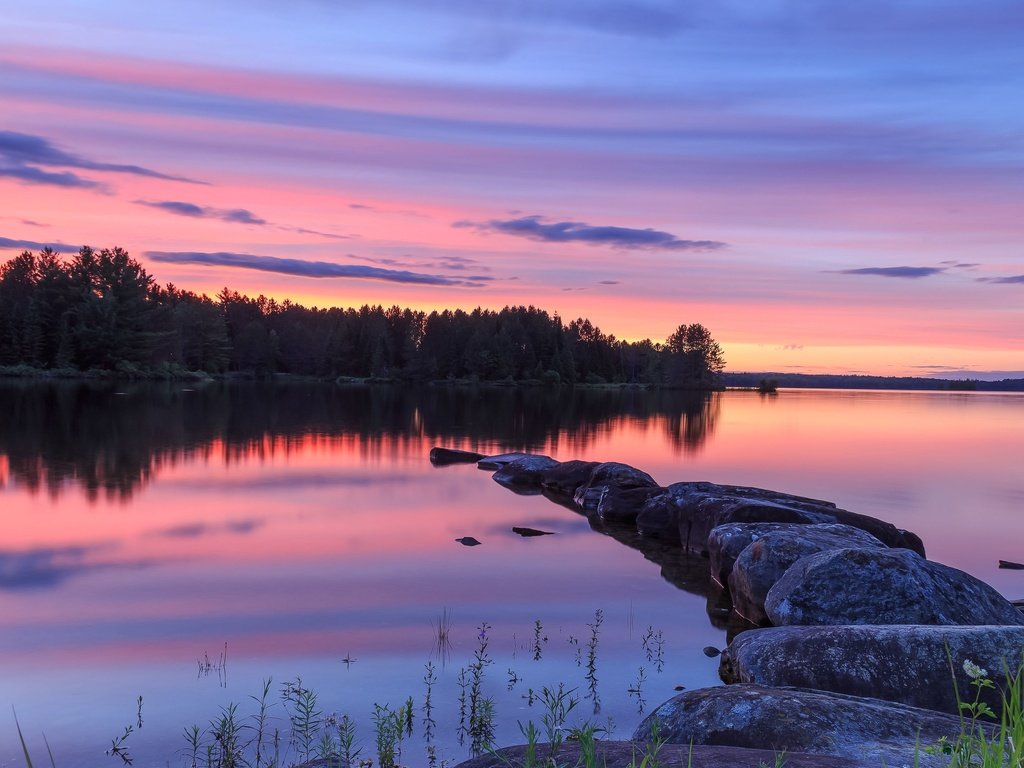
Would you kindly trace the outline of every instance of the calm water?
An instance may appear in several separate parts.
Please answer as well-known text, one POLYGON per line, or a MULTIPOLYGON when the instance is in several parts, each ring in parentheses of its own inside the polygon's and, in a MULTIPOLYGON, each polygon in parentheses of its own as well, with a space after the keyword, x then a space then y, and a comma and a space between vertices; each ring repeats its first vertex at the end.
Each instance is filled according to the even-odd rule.
MULTIPOLYGON (((459 673, 479 646, 481 623, 489 624, 484 694, 494 697, 498 743, 521 741, 515 721, 541 718, 528 692, 563 682, 581 697, 574 720, 608 721, 623 735, 678 685, 693 688, 716 683, 716 661, 703 656, 703 645, 723 646, 726 633, 708 620, 706 564, 638 541, 626 531, 593 531, 585 519, 543 498, 512 495, 472 466, 433 468, 426 457, 435 444, 494 452, 512 449, 545 452, 558 459, 620 460, 647 470, 662 484, 689 479, 753 485, 832 500, 848 509, 881 517, 921 534, 931 557, 982 577, 1010 598, 1024 597, 1024 572, 997 570, 997 559, 1024 560, 1024 397, 1012 394, 785 391, 773 398, 739 391, 705 396, 634 392, 546 393, 541 391, 239 386, 3 385, 0 391, 0 710, 14 705, 37 761, 45 761, 44 731, 60 768, 122 765, 103 751, 137 716, 137 698, 143 696, 143 725, 126 742, 137 766, 186 765, 184 727, 208 723, 231 701, 246 715, 267 676, 279 685, 298 678, 318 693, 321 710, 354 717, 366 755, 373 750, 373 703, 397 706, 411 696, 417 707, 416 733, 404 745, 403 763, 427 764, 420 720, 427 661, 438 669, 432 694, 438 756, 456 762, 469 754, 457 741, 459 673), (595 702, 584 664, 597 610, 604 619, 597 630, 595 702), (434 629, 445 611, 450 618, 450 650, 437 655, 434 629), (644 651, 643 638, 653 632, 663 638, 662 666, 644 651), (524 540, 511 526, 539 527, 556 535, 524 540), (227 664, 202 675, 198 661, 216 662, 227 645, 227 664), (468 534, 484 543, 468 549, 453 540, 468 534), (539 620, 539 661, 533 643, 539 620)), ((0 766, 23 765, 12 716, 0 715, 0 766)))

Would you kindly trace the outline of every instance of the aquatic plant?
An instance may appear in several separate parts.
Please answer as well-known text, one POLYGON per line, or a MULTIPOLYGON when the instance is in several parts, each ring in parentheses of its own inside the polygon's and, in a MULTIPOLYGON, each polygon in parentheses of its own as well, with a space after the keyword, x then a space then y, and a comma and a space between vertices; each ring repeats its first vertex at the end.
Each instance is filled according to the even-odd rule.
POLYGON ((649 625, 642 639, 642 645, 647 661, 654 664, 655 670, 659 673, 663 672, 664 664, 664 638, 661 630, 655 631, 653 627, 649 625))
POLYGON ((600 714, 600 699, 597 688, 597 651, 599 632, 603 619, 603 609, 596 609, 593 623, 587 625, 591 631, 590 638, 587 645, 587 671, 585 677, 588 684, 588 696, 593 702, 593 708, 594 714, 600 714))
MULTIPOLYGON (((533 661, 541 661, 542 655, 542 623, 540 619, 536 619, 534 624, 533 643, 533 661)), ((543 640, 546 641, 546 636, 543 640)))
POLYGON ((640 666, 638 670, 638 675, 632 686, 627 689, 627 694, 632 697, 636 697, 638 704, 638 710, 642 715, 645 705, 645 701, 643 697, 643 684, 646 679, 646 674, 644 666, 640 666))

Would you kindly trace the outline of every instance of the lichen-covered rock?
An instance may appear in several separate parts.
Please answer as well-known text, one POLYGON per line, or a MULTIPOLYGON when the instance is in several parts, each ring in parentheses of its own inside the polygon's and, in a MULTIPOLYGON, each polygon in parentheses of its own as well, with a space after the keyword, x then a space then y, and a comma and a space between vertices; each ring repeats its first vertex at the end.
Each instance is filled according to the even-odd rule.
POLYGON ((728 588, 728 579, 736 559, 743 550, 755 540, 770 532, 780 530, 788 530, 799 524, 785 523, 730 523, 714 527, 708 535, 707 546, 711 576, 718 585, 724 588, 728 588))
POLYGON ((663 493, 651 497, 644 505, 637 518, 637 526, 644 534, 661 536, 678 540, 686 548, 698 553, 707 553, 709 534, 714 527, 729 523, 764 523, 768 522, 804 524, 840 523, 867 531, 890 547, 905 547, 924 555, 924 547, 919 537, 876 518, 839 509, 833 503, 763 489, 721 485, 703 482, 672 483, 663 493))
POLYGON ((429 454, 429 459, 432 464, 439 466, 462 463, 476 463, 485 456, 476 452, 440 447, 432 447, 429 454))
MULTIPOLYGON (((711 745, 694 745, 664 744, 657 753, 656 764, 666 768, 759 768, 776 765, 777 753, 771 750, 711 745)), ((646 754, 644 743, 598 740, 596 744, 596 764, 605 768, 629 768, 643 764, 646 754)), ((526 744, 505 748, 460 763, 456 768, 522 768, 529 764, 526 744)), ((828 756, 787 752, 785 756, 785 768, 879 768, 879 763, 828 756)), ((547 743, 537 744, 533 766, 579 766, 584 764, 579 742, 564 742, 553 753, 547 743)), ((310 764, 307 768, 331 768, 325 763, 310 764)), ((656 762, 648 762, 652 767, 656 762)))
POLYGON ((911 551, 903 549, 836 549, 806 556, 794 563, 770 590, 765 601, 765 611, 773 625, 910 624, 965 625, 1024 625, 1024 616, 992 587, 962 571, 927 560, 911 551))
MULTIPOLYGON (((726 683, 749 683, 770 686, 793 686, 882 699, 958 715, 959 709, 953 679, 963 697, 973 698, 976 691, 963 665, 966 659, 987 670, 990 679, 1001 683, 1006 668, 1016 671, 1024 658, 1024 627, 998 626, 941 626, 927 625, 794 626, 751 630, 738 635, 721 656, 719 673, 726 683)), ((999 690, 985 687, 981 698, 999 715, 1003 703, 999 690)))
POLYGON ((768 620, 764 605, 769 591, 791 566, 802 557, 819 552, 842 548, 886 548, 879 540, 863 530, 840 524, 814 524, 810 525, 790 525, 783 529, 767 532, 742 549, 727 580, 734 610, 742 617, 754 624, 767 624, 768 620))
POLYGON ((792 688, 775 688, 739 684, 684 692, 658 707, 634 732, 634 739, 640 739, 650 732, 653 718, 657 718, 661 736, 671 743, 700 745, 707 744, 746 747, 837 756, 865 761, 876 766, 889 765, 947 766, 948 756, 915 754, 915 744, 930 745, 942 738, 954 739, 960 732, 960 718, 951 715, 880 700, 792 688))

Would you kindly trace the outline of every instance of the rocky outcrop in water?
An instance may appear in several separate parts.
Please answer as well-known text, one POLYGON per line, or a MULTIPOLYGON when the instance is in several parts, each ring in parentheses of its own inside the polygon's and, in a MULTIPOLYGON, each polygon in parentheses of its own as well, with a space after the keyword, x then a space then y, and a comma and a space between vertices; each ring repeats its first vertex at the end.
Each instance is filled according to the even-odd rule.
MULTIPOLYGON (((737 556, 728 578, 728 587, 734 609, 741 617, 754 624, 767 624, 769 620, 765 610, 765 601, 771 589, 794 563, 808 555, 841 548, 885 549, 885 545, 866 531, 840 524, 814 524, 801 526, 789 525, 754 538, 737 556)), ((715 539, 714 533, 719 529, 713 529, 711 540, 715 539)))
POLYGON ((962 571, 928 560, 909 550, 891 549, 837 549, 807 556, 794 563, 771 589, 765 601, 765 610, 773 625, 898 624, 982 625, 1024 625, 1024 616, 992 587, 962 571))
MULTIPOLYGON (((1024 658, 1024 627, 994 626, 792 626, 752 630, 738 635, 721 656, 719 673, 725 683, 749 683, 770 686, 794 686, 877 698, 952 714, 959 714, 954 679, 962 697, 973 699, 975 689, 962 664, 966 659, 987 670, 992 680, 1002 680, 1004 667, 1016 671, 1024 658)), ((1003 706, 998 690, 986 687, 981 698, 998 714, 1003 706)))
POLYGON ((475 463, 484 458, 483 454, 469 451, 439 447, 433 447, 429 454, 429 459, 432 464, 439 466, 455 464, 475 463))
POLYGON ((685 692, 662 704, 637 727, 633 739, 643 739, 657 718, 660 735, 669 742, 680 744, 737 746, 828 755, 864 761, 875 766, 947 766, 948 756, 919 755, 915 763, 915 744, 935 744, 942 736, 953 740, 960 732, 960 719, 951 715, 880 700, 792 688, 776 688, 738 684, 685 692))

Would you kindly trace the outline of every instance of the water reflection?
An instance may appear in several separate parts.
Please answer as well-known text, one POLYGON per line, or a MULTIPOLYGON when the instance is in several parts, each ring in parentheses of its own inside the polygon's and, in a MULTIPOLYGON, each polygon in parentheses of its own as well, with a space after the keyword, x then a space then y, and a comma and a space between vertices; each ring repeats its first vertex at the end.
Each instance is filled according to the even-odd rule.
MULTIPOLYGON (((15 482, 29 490, 58 496, 69 483, 81 488, 89 499, 127 500, 164 468, 197 458, 220 456, 228 463, 290 450, 310 435, 354 440, 367 457, 411 439, 419 450, 423 438, 445 441, 464 439, 475 445, 497 445, 516 450, 584 450, 595 438, 626 422, 657 424, 676 453, 698 452, 714 430, 721 408, 718 394, 609 389, 589 390, 430 387, 237 384, 212 383, 204 385, 59 382, 3 382, 0 391, 0 484, 15 482)), ((294 485, 294 475, 284 481, 294 485)))

